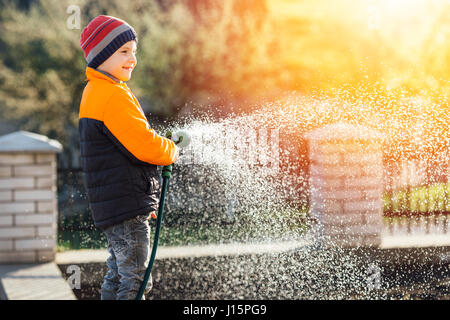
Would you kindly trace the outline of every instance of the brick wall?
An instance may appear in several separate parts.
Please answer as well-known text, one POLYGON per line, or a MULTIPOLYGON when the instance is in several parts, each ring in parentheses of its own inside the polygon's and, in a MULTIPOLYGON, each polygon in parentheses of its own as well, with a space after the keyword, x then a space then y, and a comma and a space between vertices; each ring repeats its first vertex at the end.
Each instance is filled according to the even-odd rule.
POLYGON ((44 262, 54 260, 56 249, 57 207, 56 184, 56 153, 16 153, 0 153, 0 263, 44 262))
POLYGON ((379 134, 367 128, 345 124, 327 126, 307 134, 310 163, 310 214, 317 222, 317 234, 325 244, 350 247, 365 246, 378 246, 381 241, 383 206, 382 200, 383 188, 382 138, 379 134))

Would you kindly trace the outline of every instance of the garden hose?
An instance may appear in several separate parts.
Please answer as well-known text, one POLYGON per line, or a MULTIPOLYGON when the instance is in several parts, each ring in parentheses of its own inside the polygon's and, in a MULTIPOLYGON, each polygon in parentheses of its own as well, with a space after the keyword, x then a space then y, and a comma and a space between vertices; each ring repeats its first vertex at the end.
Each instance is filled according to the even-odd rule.
POLYGON ((163 181, 159 204, 158 213, 154 238, 151 254, 148 266, 141 286, 137 296, 135 300, 141 300, 148 282, 151 272, 155 258, 156 254, 161 226, 163 215, 163 211, 166 193, 169 179, 171 175, 172 169, 172 164, 163 167, 162 172, 163 181))
MULTIPOLYGON (((169 181, 172 172, 173 164, 163 167, 162 172, 162 180, 163 180, 159 204, 154 239, 150 258, 148 266, 145 273, 144 278, 139 291, 137 295, 136 300, 141 300, 148 282, 152 269, 156 255, 163 216, 163 212, 166 194, 169 181)), ((181 147, 186 147, 190 142, 190 136, 186 132, 182 131, 174 134, 174 138, 176 138, 175 143, 181 147)), ((172 139, 172 134, 169 130, 166 134, 166 138, 172 139)))

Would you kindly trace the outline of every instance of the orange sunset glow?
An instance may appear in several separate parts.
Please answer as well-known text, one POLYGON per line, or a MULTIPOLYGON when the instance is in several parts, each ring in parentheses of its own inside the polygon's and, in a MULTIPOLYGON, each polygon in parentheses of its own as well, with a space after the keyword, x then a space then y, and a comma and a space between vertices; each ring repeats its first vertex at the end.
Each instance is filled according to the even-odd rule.
MULTIPOLYGON (((341 120, 371 126, 387 134, 388 156, 396 158, 448 158, 449 135, 448 126, 450 122, 448 109, 450 65, 450 1, 400 0, 329 1, 325 0, 311 1, 275 0, 267 2, 266 22, 263 26, 266 30, 258 43, 261 48, 268 42, 267 49, 270 54, 265 56, 253 54, 249 59, 258 70, 259 77, 254 92, 274 92, 271 100, 276 102, 268 106, 276 114, 296 122, 300 131, 305 132, 317 126, 341 120)), ((248 82, 236 81, 236 90, 248 86, 248 82)))

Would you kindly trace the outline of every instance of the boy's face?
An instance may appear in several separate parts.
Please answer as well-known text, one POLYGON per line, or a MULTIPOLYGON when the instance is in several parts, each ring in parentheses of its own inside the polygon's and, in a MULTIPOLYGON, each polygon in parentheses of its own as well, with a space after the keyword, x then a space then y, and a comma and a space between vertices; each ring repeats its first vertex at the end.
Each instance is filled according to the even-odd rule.
POLYGON ((135 41, 133 40, 126 43, 121 47, 111 56, 96 69, 107 72, 122 81, 127 81, 131 78, 131 74, 133 70, 137 63, 136 56, 135 57, 137 46, 135 41))

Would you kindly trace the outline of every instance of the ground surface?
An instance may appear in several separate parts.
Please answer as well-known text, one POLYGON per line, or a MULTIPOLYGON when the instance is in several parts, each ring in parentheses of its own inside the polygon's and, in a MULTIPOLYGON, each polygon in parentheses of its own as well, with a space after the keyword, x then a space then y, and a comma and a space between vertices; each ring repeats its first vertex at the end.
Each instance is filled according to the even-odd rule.
MULTIPOLYGON (((339 251, 292 250, 288 252, 261 254, 249 254, 230 256, 210 256, 175 258, 167 258, 156 260, 153 270, 154 286, 147 299, 263 299, 425 299, 450 299, 450 264, 448 259, 436 259, 436 252, 423 251, 414 253, 402 251, 402 259, 371 254, 339 251)), ((78 299, 99 299, 102 280, 107 268, 104 263, 80 263, 82 273, 80 290, 73 290, 78 299)), ((67 264, 59 264, 62 274, 66 275, 67 264)))

